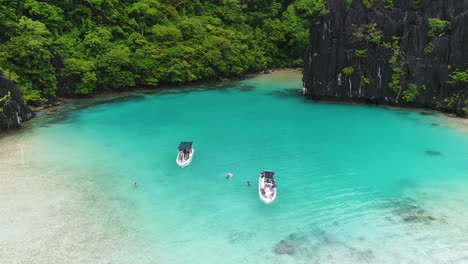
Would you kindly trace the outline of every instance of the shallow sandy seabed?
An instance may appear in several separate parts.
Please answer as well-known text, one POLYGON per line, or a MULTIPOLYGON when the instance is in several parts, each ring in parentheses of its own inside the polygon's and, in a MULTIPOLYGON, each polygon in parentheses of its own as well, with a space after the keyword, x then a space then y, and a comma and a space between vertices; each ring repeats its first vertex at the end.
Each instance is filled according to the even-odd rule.
MULTIPOLYGON (((144 230, 137 225, 138 210, 133 202, 108 192, 102 192, 94 179, 104 178, 100 171, 78 170, 68 171, 59 164, 38 164, 34 157, 42 154, 29 129, 19 133, 11 133, 0 138, 0 263, 70 263, 176 263, 167 260, 178 259, 169 252, 154 252, 161 248, 154 239, 149 239, 144 230)), ((363 216, 363 228, 353 231, 353 238, 341 237, 339 227, 336 235, 318 231, 306 239, 310 239, 299 246, 295 256, 270 254, 264 262, 271 263, 299 263, 393 263, 396 258, 402 263, 468 263, 468 252, 462 249, 468 247, 468 234, 468 212, 467 208, 468 192, 462 190, 455 184, 444 186, 429 184, 408 190, 409 200, 397 205, 398 212, 387 212, 393 217, 388 219, 381 214, 363 216), (382 224, 386 227, 381 229, 392 235, 392 228, 406 227, 408 236, 404 238, 387 237, 384 241, 378 239, 386 236, 376 233, 374 238, 361 238, 362 233, 366 233, 366 222, 382 224), (408 245, 422 239, 424 247, 415 248, 408 245), (413 232, 415 228, 425 228, 431 232, 413 232), (445 256, 435 255, 433 249, 439 249, 445 256), (426 256, 416 262, 414 256, 426 256), (446 190, 453 190, 453 195, 448 195, 446 190), (413 221, 423 221, 428 218, 428 224, 413 221), (413 237, 422 234, 429 237, 413 237), (453 239, 457 239, 456 243, 448 243, 453 239), (449 261, 441 262, 442 258, 449 261)), ((468 120, 457 118, 441 118, 441 122, 447 122, 447 126, 452 125, 468 133, 468 120)), ((192 240, 179 245, 201 250, 207 250, 204 245, 192 245, 192 240)), ((271 75, 266 74, 255 81, 259 83, 271 81, 271 75)), ((255 256, 245 256, 239 263, 251 263, 255 256)), ((221 260, 223 252, 208 252, 221 260)), ((297 73, 287 78, 297 78, 297 73)), ((279 74, 277 78, 285 78, 279 74)), ((352 229, 342 226, 347 230, 352 229)), ((247 239, 252 235, 246 235, 247 239)))
MULTIPOLYGON (((156 251, 157 245, 146 237, 144 231, 138 227, 134 218, 137 214, 134 203, 95 189, 96 183, 92 181, 93 177, 85 177, 80 181, 67 181, 90 171, 66 171, 58 165, 53 167, 36 164, 30 157, 41 154, 32 138, 26 133, 19 133, 0 138, 0 245, 1 264, 20 263, 170 263, 167 253, 160 257, 156 251)), ((436 237, 423 240, 434 241, 425 249, 438 248, 446 252, 453 252, 460 257, 458 261, 449 256, 445 259, 452 259, 445 263, 465 263, 468 259, 468 252, 460 252, 460 247, 453 248, 443 243, 451 240, 451 236, 458 239, 457 245, 468 245, 468 237, 460 236, 460 232, 468 234, 468 214, 465 208, 468 195, 461 197, 456 184, 444 187, 427 185, 411 190, 408 195, 412 197, 407 204, 402 204, 402 210, 412 210, 403 213, 403 217, 414 214, 414 209, 426 211, 422 217, 432 217, 436 219, 427 226, 436 237), (454 196, 447 195, 446 189, 454 190, 454 196), (413 204, 412 200, 425 202, 417 205, 413 204)), ((371 238, 362 242, 357 229, 355 238, 346 241, 331 234, 316 234, 298 246, 295 256, 281 255, 268 257, 268 263, 289 263, 293 258, 298 263, 387 263, 391 263, 391 258, 406 259, 401 255, 395 256, 394 247, 401 247, 392 239, 380 242, 388 247, 388 252, 376 252, 371 249, 375 240, 371 238)), ((433 259, 429 251, 424 263, 437 263, 440 259, 433 259)), ((411 222, 408 226, 408 237, 412 237, 411 222)), ((100 178, 99 171, 95 171, 95 178, 100 178)), ((415 263, 408 258, 405 263, 415 263)), ((245 263, 249 262, 253 258, 246 258, 245 263)), ((395 218, 389 222, 402 220, 395 218)), ((405 251, 397 250, 399 255, 405 251)))
POLYGON ((104 193, 96 197, 92 182, 76 182, 72 183, 65 181, 70 174, 79 172, 64 171, 58 167, 46 168, 33 163, 27 156, 34 151, 34 142, 22 135, 13 135, 0 138, 0 259, 2 264, 17 263, 154 263, 155 253, 146 254, 147 246, 142 233, 132 225, 132 215, 122 213, 132 212, 132 203, 108 197, 104 193), (152 259, 145 259, 145 256, 152 256, 152 259))

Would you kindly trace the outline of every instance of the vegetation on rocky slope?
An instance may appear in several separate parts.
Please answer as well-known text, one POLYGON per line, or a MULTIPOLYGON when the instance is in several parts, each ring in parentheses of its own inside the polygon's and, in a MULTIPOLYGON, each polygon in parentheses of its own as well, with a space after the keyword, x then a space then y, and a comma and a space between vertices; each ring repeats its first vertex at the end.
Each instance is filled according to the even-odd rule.
POLYGON ((59 94, 78 95, 90 94, 98 90, 115 90, 140 86, 155 86, 160 84, 186 82, 208 78, 236 76, 272 67, 302 66, 303 53, 309 41, 308 20, 317 13, 325 10, 325 0, 292 0, 288 1, 244 0, 81 0, 0 0, 0 71, 16 83, 28 103, 40 103, 59 94))

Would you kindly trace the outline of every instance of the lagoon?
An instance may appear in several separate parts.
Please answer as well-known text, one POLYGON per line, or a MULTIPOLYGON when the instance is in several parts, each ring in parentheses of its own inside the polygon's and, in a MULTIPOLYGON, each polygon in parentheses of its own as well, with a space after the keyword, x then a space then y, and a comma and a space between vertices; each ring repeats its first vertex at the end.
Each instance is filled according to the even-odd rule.
POLYGON ((295 72, 276 72, 238 81, 193 85, 182 88, 132 93, 126 96, 81 100, 66 104, 56 115, 41 115, 20 132, 0 138, 0 257, 3 263, 227 263, 468 263, 468 134, 449 125, 443 116, 420 111, 309 102, 301 96, 301 75, 295 72), (267 169, 277 172, 278 195, 274 204, 266 205, 259 200, 257 186, 259 172, 267 169), (177 147, 181 141, 193 141, 196 152, 191 165, 182 169, 176 165, 177 147), (228 171, 234 175, 230 180, 224 178, 228 171), (140 185, 133 189, 134 181, 140 185))

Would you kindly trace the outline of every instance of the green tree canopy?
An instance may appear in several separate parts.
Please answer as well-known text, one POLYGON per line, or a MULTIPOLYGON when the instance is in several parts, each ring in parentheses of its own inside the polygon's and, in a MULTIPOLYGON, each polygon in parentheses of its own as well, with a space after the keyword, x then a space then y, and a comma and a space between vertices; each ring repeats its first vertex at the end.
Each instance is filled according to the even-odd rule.
POLYGON ((37 103, 54 97, 59 89, 61 94, 84 95, 101 90, 115 90, 140 86, 153 86, 167 83, 188 82, 207 78, 236 76, 270 67, 301 66, 304 51, 308 43, 308 17, 326 13, 325 0, 295 0, 281 1, 249 0, 84 0, 79 1, 67 0, 22 0, 18 1, 0 0, 0 70, 15 80, 28 102, 37 103))

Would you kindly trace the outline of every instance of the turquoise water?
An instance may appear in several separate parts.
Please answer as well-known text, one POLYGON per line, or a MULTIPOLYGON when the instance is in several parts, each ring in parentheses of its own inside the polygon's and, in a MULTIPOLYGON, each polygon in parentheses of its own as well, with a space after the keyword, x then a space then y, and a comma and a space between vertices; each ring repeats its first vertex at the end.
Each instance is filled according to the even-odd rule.
MULTIPOLYGON (((80 203, 84 204, 83 211, 100 209, 89 223, 91 232, 115 235, 114 242, 103 244, 84 239, 61 258, 69 262, 110 263, 446 263, 468 263, 468 135, 449 127, 439 115, 424 115, 417 111, 398 110, 364 106, 317 103, 306 101, 300 96, 301 80, 298 73, 276 73, 240 81, 202 85, 149 93, 135 93, 126 97, 88 100, 68 104, 55 115, 40 117, 23 136, 34 139, 34 148, 27 154, 32 164, 61 172, 54 177, 68 188, 80 190, 80 203), (259 172, 266 169, 277 172, 278 195, 274 204, 266 205, 259 200, 257 186, 259 172), (195 155, 191 165, 182 169, 175 164, 179 141, 194 141, 195 155), (277 245, 288 247, 290 254, 278 254, 277 245), (228 171, 235 175, 229 180, 224 179, 228 171), (139 188, 133 189, 133 182, 139 183, 139 188)), ((72 219, 89 216, 77 214, 72 219)))

